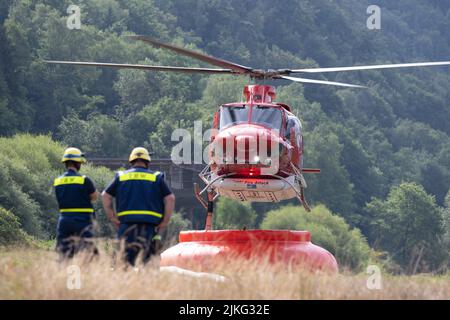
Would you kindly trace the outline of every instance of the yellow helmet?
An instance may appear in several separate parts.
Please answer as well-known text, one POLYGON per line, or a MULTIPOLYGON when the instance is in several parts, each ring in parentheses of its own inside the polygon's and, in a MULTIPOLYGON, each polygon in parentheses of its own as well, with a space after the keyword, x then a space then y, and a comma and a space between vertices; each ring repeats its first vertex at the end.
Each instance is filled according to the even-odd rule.
POLYGON ((143 159, 141 160, 151 161, 150 155, 148 151, 148 150, 142 147, 136 147, 138 148, 134 148, 130 154, 129 158, 129 162, 131 162, 137 159, 143 159))
POLYGON ((82 153, 80 149, 72 147, 65 149, 61 162, 72 161, 81 163, 85 163, 86 161, 84 153, 82 153))

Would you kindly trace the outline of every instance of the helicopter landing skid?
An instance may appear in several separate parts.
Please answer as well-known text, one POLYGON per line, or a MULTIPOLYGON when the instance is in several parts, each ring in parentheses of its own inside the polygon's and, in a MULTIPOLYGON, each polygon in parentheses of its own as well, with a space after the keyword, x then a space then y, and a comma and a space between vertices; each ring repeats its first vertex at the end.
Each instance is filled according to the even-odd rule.
POLYGON ((304 189, 302 186, 300 189, 300 199, 301 203, 303 206, 305 210, 305 211, 310 212, 311 210, 305 198, 304 193, 304 189))
MULTIPOLYGON (((219 190, 216 189, 216 185, 218 181, 229 177, 235 175, 235 173, 231 173, 218 176, 214 176, 209 165, 203 169, 199 175, 200 179, 207 185, 201 190, 198 185, 194 183, 195 195, 200 204, 209 212, 213 212, 210 209, 210 202, 214 202, 219 196, 219 190), (208 201, 202 197, 203 193, 207 193, 208 201)), ((301 172, 296 167, 292 165, 294 173, 293 178, 291 174, 291 180, 278 175, 267 175, 282 181, 290 187, 294 195, 300 202, 306 211, 310 213, 310 208, 305 198, 304 189, 307 187, 306 182, 301 172)), ((245 197, 241 197, 240 201, 244 201, 245 197)), ((225 192, 224 196, 228 196, 225 192)), ((235 184, 234 188, 236 188, 235 184)))
POLYGON ((197 183, 194 183, 194 190, 196 198, 207 211, 205 222, 205 230, 212 230, 212 222, 214 207, 214 201, 218 196, 219 194, 214 191, 211 187, 207 187, 209 188, 203 190, 207 190, 207 200, 204 199, 201 195, 202 191, 200 191, 200 189, 197 183))
POLYGON ((302 175, 299 172, 299 175, 296 174, 296 181, 297 179, 299 185, 299 189, 297 189, 293 183, 292 183, 287 179, 277 175, 269 175, 276 178, 282 180, 291 186, 295 193, 297 198, 300 202, 303 207, 304 207, 305 211, 310 212, 311 210, 305 198, 304 194, 304 190, 306 187, 306 183, 302 175))

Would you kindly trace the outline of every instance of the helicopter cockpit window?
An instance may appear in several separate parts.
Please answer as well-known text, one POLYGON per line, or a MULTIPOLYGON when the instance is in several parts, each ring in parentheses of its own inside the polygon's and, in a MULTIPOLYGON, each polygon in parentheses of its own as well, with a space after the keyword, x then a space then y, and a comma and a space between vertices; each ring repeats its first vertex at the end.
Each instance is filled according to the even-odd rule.
POLYGON ((282 114, 279 108, 268 107, 260 106, 254 106, 252 112, 252 116, 251 123, 258 124, 275 129, 280 130, 282 123, 282 114))
POLYGON ((222 129, 231 125, 239 124, 242 123, 246 123, 248 122, 249 112, 249 107, 247 106, 229 106, 231 107, 226 106, 228 107, 223 107, 221 108, 220 119, 220 128, 222 129))
POLYGON ((294 128, 295 134, 296 136, 300 136, 300 126, 298 121, 295 121, 295 119, 290 117, 287 120, 287 122, 285 134, 285 138, 288 140, 292 139, 291 138, 291 132, 292 128, 294 128))

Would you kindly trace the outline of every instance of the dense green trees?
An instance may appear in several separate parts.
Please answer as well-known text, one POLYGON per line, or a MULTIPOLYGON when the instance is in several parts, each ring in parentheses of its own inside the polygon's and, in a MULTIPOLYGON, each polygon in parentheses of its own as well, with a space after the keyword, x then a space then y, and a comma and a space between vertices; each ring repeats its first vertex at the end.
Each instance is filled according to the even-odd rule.
POLYGON ((370 219, 370 230, 369 235, 372 243, 389 252, 393 258, 406 272, 411 273, 434 270, 445 269, 449 260, 449 247, 444 238, 445 232, 445 224, 443 220, 443 209, 436 205, 434 197, 427 194, 421 186, 413 183, 404 183, 396 187, 392 188, 386 200, 373 199, 365 208, 370 219))
MULTIPOLYGON (((152 149, 156 157, 168 157, 173 143, 170 138, 172 130, 179 127, 192 130, 194 120, 203 120, 206 129, 218 104, 241 100, 242 85, 249 80, 227 76, 204 76, 48 65, 42 59, 76 60, 201 66, 198 62, 125 38, 130 33, 144 34, 258 68, 291 68, 434 60, 447 60, 450 49, 450 6, 444 1, 404 0, 378 2, 382 9, 382 31, 371 31, 366 28, 366 10, 371 1, 344 0, 331 2, 326 0, 251 1, 231 0, 216 1, 132 0, 80 0, 82 30, 69 30, 66 26, 67 8, 71 1, 38 0, 0 0, 0 136, 11 136, 19 132, 44 133, 63 143, 80 146, 90 156, 124 157, 132 146, 143 145, 152 149)), ((289 104, 302 120, 305 139, 305 166, 322 168, 322 174, 307 176, 307 195, 313 205, 322 203, 372 239, 372 217, 366 213, 366 204, 373 197, 385 199, 392 187, 407 181, 422 185, 427 193, 434 196, 439 207, 444 205, 450 179, 450 113, 448 87, 450 77, 447 68, 359 72, 328 75, 328 79, 369 85, 368 91, 278 82, 278 100, 289 104)), ((41 190, 40 177, 29 178, 27 168, 20 161, 17 167, 8 160, 8 153, 1 152, 0 177, 14 177, 9 187, 0 191, 0 205, 18 216, 23 228, 32 234, 49 234, 54 218, 40 220, 43 212, 51 208, 50 194, 28 192, 26 185, 41 190)), ((258 205, 258 220, 273 205, 258 205)), ((46 168, 48 177, 58 171, 56 162, 46 168)))
MULTIPOLYGON (((325 1, 287 1, 277 4, 267 1, 253 3, 229 0, 219 2, 199 1, 96 1, 88 0, 80 1, 82 30, 68 30, 65 25, 67 2, 29 0, 20 2, 2 1, 3 7, 8 8, 1 16, 0 36, 2 41, 0 74, 0 134, 11 134, 18 131, 48 132, 67 144, 76 144, 88 151, 91 156, 125 156, 130 145, 144 145, 153 149, 157 158, 170 156, 170 132, 177 127, 191 129, 194 120, 204 119, 206 129, 217 104, 240 99, 242 86, 247 80, 223 76, 203 77, 190 75, 44 65, 42 58, 185 65, 199 65, 195 61, 125 39, 128 32, 148 34, 169 41, 257 67, 295 67, 319 65, 336 65, 414 60, 444 60, 450 47, 447 31, 447 11, 437 4, 420 1, 383 4, 383 32, 369 31, 365 25, 367 2, 343 1, 338 4, 325 1)), ((306 163, 310 166, 323 166, 323 174, 311 178, 309 192, 313 201, 323 203, 363 229, 362 209, 371 196, 385 196, 391 186, 405 180, 418 182, 442 204, 448 188, 450 143, 448 127, 449 112, 447 91, 449 76, 439 68, 404 71, 367 72, 340 74, 337 79, 367 84, 374 89, 361 91, 314 86, 291 85, 279 88, 279 101, 289 102, 304 122, 306 163)))

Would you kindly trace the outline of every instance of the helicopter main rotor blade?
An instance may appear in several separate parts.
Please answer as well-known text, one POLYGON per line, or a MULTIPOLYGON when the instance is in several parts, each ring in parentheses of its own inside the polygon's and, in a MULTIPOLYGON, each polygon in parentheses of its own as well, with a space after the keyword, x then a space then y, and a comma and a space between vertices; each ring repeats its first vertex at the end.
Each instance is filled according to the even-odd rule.
POLYGON ((64 61, 44 60, 44 62, 52 64, 75 65, 83 66, 100 67, 109 67, 116 68, 135 69, 145 70, 160 71, 167 71, 189 73, 216 74, 217 73, 235 73, 235 71, 228 69, 201 68, 182 67, 164 66, 155 66, 139 64, 122 64, 110 63, 90 62, 64 61))
POLYGON ((335 72, 348 71, 371 70, 384 69, 403 68, 418 67, 441 66, 450 65, 450 61, 441 61, 439 62, 429 62, 413 63, 395 64, 373 65, 360 66, 346 67, 339 67, 321 68, 317 68, 295 69, 289 71, 292 73, 316 73, 335 72))
POLYGON ((161 42, 160 41, 147 36, 141 35, 132 35, 127 37, 142 41, 150 44, 155 47, 164 48, 189 57, 217 66, 224 68, 228 68, 237 72, 237 73, 250 74, 255 73, 252 68, 217 58, 211 56, 196 52, 192 50, 184 48, 161 42))
POLYGON ((363 86, 350 84, 338 82, 327 81, 311 79, 301 78, 286 76, 280 76, 276 78, 280 78, 297 82, 303 83, 320 84, 338 86, 342 87, 359 88, 368 88, 363 86))

